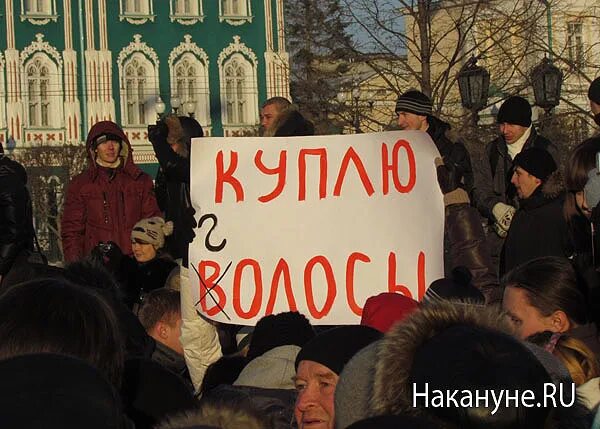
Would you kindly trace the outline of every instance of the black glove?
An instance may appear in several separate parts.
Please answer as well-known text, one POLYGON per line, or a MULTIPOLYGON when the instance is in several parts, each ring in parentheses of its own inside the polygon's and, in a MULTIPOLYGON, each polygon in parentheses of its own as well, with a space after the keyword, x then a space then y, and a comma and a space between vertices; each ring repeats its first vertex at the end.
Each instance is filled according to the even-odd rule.
POLYGON ((446 194, 455 190, 460 187, 462 177, 462 173, 459 168, 455 165, 451 164, 448 165, 444 164, 442 159, 436 158, 435 162, 438 182, 443 194, 446 194))
POLYGON ((153 125, 148 125, 148 137, 151 143, 155 144, 156 143, 166 143, 167 138, 169 130, 166 123, 162 120, 153 125))
POLYGON ((116 273, 121 263, 122 259, 124 255, 119 247, 116 243, 112 241, 106 242, 101 242, 92 250, 91 254, 93 258, 101 262, 107 269, 113 273, 116 273))

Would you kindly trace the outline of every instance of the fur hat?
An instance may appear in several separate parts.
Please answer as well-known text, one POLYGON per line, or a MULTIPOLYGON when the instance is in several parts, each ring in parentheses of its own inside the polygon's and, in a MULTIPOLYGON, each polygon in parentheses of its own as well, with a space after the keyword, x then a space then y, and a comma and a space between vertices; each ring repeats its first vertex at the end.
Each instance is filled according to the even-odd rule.
POLYGON ((395 113, 403 112, 407 112, 423 116, 428 116, 432 115, 432 103, 431 99, 421 92, 416 90, 409 90, 398 97, 395 108, 395 113))
POLYGON ((503 314, 493 307, 477 307, 441 302, 424 306, 401 324, 397 325, 386 335, 379 350, 375 373, 373 395, 370 402, 371 415, 394 414, 404 413, 432 417, 461 427, 478 428, 541 428, 550 419, 557 419, 568 427, 571 409, 564 407, 560 409, 543 408, 505 407, 501 405, 495 414, 491 415, 493 407, 464 408, 460 407, 428 408, 418 404, 414 408, 413 399, 414 382, 423 393, 425 382, 429 383, 430 396, 433 390, 506 390, 522 392, 529 389, 535 392, 536 398, 543 397, 544 383, 551 381, 549 375, 533 354, 518 340, 511 335, 511 329, 503 314))
POLYGON ((295 345, 301 348, 316 335, 308 319, 303 315, 297 312, 285 312, 274 315, 269 315, 262 318, 257 323, 252 335, 247 356, 249 360, 253 359, 276 347, 287 345, 295 345))
POLYGON ((177 154, 184 158, 188 158, 191 148, 191 139, 204 136, 203 130, 201 126, 194 118, 183 116, 167 115, 164 120, 168 130, 167 142, 171 145, 179 143, 177 154))
POLYGON ((402 320, 414 311, 418 309, 418 302, 411 298, 401 294, 385 292, 368 298, 364 306, 360 325, 369 326, 384 333, 388 331, 395 323, 402 320))
POLYGON ((600 104, 600 77, 599 77, 593 80, 588 90, 588 97, 589 99, 597 104, 600 104))
POLYGON ((497 123, 500 124, 505 123, 523 126, 528 128, 531 124, 532 109, 529 103, 525 98, 518 96, 512 96, 505 100, 498 111, 497 118, 497 123))
POLYGON ((557 170, 557 165, 552 156, 549 152, 538 147, 531 147, 520 152, 514 159, 513 164, 516 168, 517 166, 544 182, 546 181, 553 172, 557 170))
POLYGON ((298 354, 295 363, 296 371, 300 362, 304 360, 314 361, 323 365, 328 368, 336 374, 339 375, 348 361, 360 350, 371 343, 381 338, 382 334, 378 331, 370 327, 364 326, 349 325, 328 330, 321 333, 314 338, 305 345, 298 354))
POLYGON ((159 217, 153 217, 151 218, 143 219, 136 223, 131 233, 131 241, 139 240, 145 243, 152 244, 156 250, 160 249, 164 246, 165 240, 165 236, 170 236, 173 232, 173 222, 169 221, 165 222, 163 218, 159 217))

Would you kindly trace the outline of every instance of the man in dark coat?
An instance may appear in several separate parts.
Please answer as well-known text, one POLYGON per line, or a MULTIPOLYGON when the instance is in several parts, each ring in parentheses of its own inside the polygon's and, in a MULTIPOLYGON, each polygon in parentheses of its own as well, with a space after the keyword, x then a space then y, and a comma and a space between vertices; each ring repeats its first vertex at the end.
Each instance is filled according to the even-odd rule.
POLYGON ((511 181, 513 169, 513 158, 523 150, 533 147, 537 147, 548 151, 557 160, 556 147, 546 138, 538 135, 531 119, 532 113, 529 103, 525 98, 514 96, 509 98, 503 103, 498 112, 497 119, 501 135, 487 145, 482 158, 476 163, 474 197, 475 203, 480 212, 493 225, 498 236, 504 238, 510 226, 510 222, 518 206, 518 199, 515 188, 511 181))
POLYGON ((550 153, 542 149, 534 147, 523 151, 514 158, 514 171, 511 182, 515 187, 519 200, 519 208, 515 214, 503 247, 501 262, 501 272, 505 273, 518 265, 538 257, 547 256, 557 256, 566 257, 570 256, 570 244, 567 224, 563 214, 564 192, 561 179, 555 162, 550 153))
POLYGON ((174 225, 173 234, 166 239, 166 251, 175 259, 183 258, 183 266, 188 267, 188 248, 194 237, 193 229, 195 225, 194 215, 195 211, 192 206, 190 195, 190 166, 191 138, 203 137, 203 130, 199 123, 193 118, 183 116, 179 117, 172 115, 167 117, 156 125, 149 127, 149 137, 160 165, 155 184, 157 198, 160 208, 165 212, 165 221, 172 221, 174 225))
POLYGON ((31 203, 28 191, 26 187, 27 177, 24 167, 19 163, 5 156, 0 144, 0 282, 8 272, 19 255, 25 250, 33 250, 33 228, 31 203))
POLYGON ((444 164, 450 169, 454 171, 462 182, 462 186, 470 194, 473 188, 474 180, 470 157, 468 152, 463 144, 458 142, 453 142, 448 138, 446 134, 451 128, 449 124, 432 115, 432 101, 424 94, 415 90, 410 90, 401 95, 397 100, 396 104, 395 111, 398 116, 398 125, 403 130, 417 130, 427 132, 435 144, 442 157, 444 164))
POLYGON ((65 261, 72 262, 88 255, 101 242, 114 241, 125 255, 132 256, 130 233, 133 227, 139 220, 162 215, 154 195, 152 179, 134 164, 132 150, 128 139, 119 125, 110 121, 100 121, 91 128, 86 141, 86 148, 88 155, 88 168, 72 180, 68 188, 61 223, 61 235, 65 261))

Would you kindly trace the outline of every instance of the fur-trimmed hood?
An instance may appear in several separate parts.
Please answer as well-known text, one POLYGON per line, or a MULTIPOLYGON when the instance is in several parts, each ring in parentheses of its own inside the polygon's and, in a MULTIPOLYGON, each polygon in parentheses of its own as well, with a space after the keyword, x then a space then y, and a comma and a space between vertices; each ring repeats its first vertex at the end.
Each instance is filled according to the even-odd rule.
POLYGON ((542 186, 542 193, 545 197, 549 199, 553 199, 557 197, 562 194, 565 190, 564 179, 562 174, 558 168, 557 170, 552 173, 541 186, 542 186))
POLYGON ((409 380, 415 354, 420 347, 427 341, 444 330, 454 325, 461 325, 482 327, 510 334, 512 331, 501 312, 492 307, 484 307, 444 302, 423 305, 419 311, 412 314, 400 324, 396 325, 382 340, 378 353, 373 391, 370 406, 373 415, 397 414, 414 410, 412 402, 412 391, 409 380))

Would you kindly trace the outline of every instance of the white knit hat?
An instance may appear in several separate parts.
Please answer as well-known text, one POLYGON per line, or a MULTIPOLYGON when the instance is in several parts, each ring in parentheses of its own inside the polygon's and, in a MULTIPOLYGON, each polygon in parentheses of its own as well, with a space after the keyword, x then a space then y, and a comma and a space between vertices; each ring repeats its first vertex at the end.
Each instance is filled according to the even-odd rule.
POLYGON ((171 235, 173 231, 173 222, 170 221, 166 222, 162 217, 153 217, 151 218, 143 219, 136 223, 131 233, 131 241, 139 240, 146 243, 151 244, 155 247, 156 250, 160 249, 164 246, 165 240, 165 236, 171 235))

